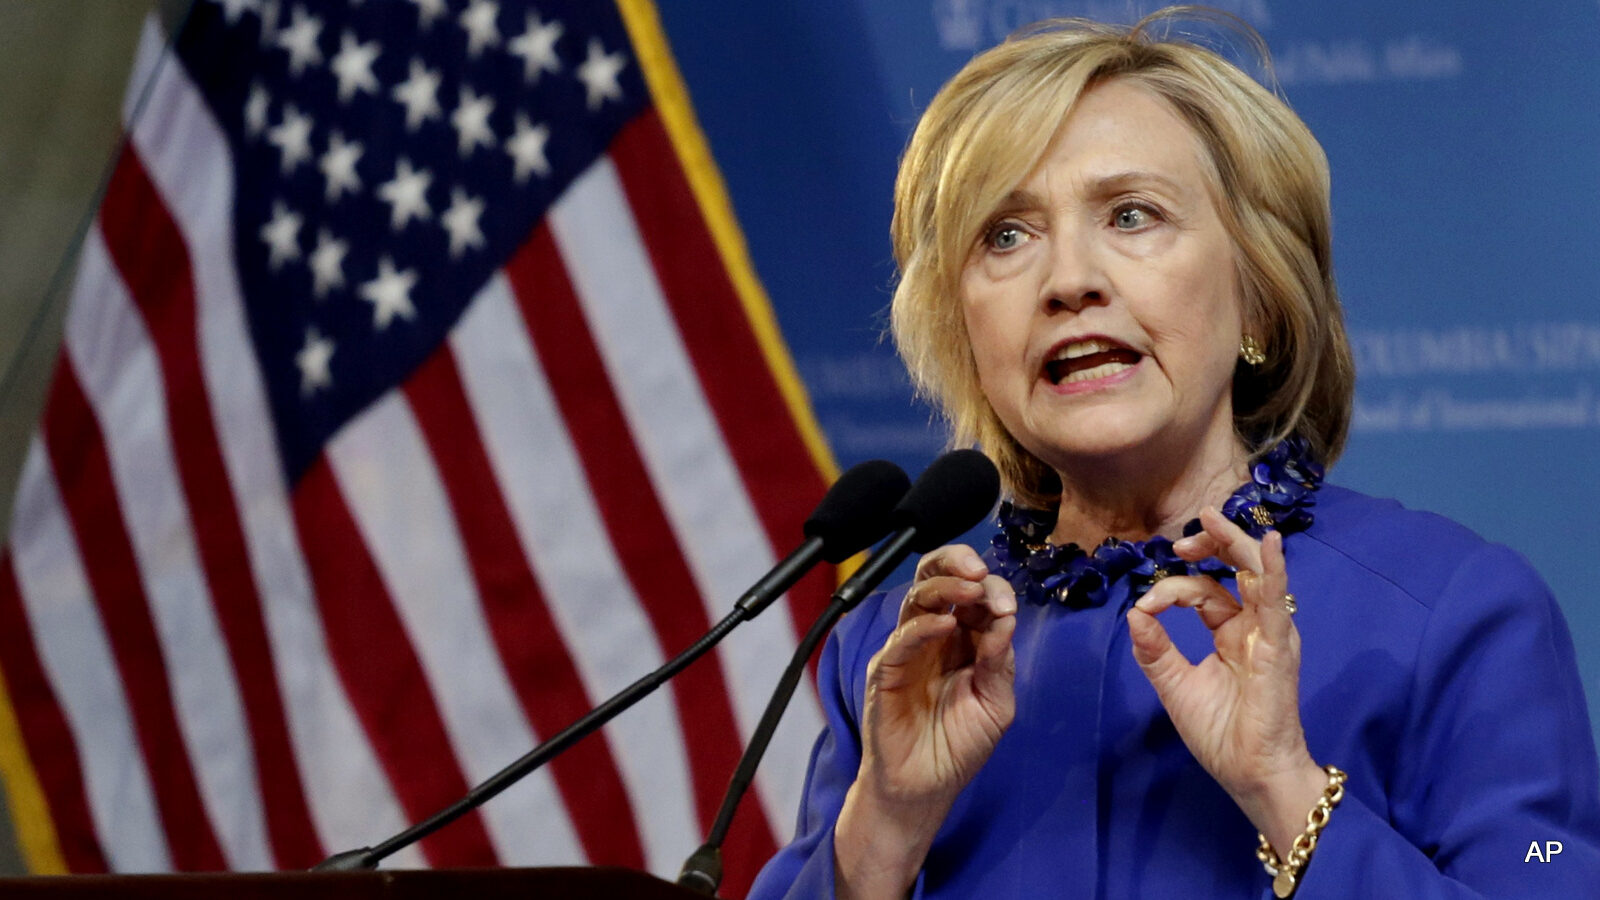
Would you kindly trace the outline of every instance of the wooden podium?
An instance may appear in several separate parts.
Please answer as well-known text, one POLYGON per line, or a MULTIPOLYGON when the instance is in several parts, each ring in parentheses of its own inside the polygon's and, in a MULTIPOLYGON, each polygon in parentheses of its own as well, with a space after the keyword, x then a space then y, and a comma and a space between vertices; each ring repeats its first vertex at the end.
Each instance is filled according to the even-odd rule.
POLYGON ((201 874, 58 876, 0 879, 0 897, 65 900, 131 900, 146 898, 168 900, 281 900, 421 900, 425 898, 470 898, 474 900, 568 900, 684 900, 703 896, 640 871, 617 868, 574 867, 568 868, 504 868, 346 872, 216 873, 201 874))

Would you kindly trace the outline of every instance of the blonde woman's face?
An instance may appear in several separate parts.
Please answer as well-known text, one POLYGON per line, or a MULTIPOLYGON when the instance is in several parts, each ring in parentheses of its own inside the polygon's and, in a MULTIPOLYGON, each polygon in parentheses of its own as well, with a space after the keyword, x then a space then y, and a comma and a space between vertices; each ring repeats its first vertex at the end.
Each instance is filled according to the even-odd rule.
POLYGON ((1195 454, 1237 445, 1232 423, 1231 382, 1241 336, 1241 307, 1234 249, 1213 203, 1203 147, 1166 101, 1133 82, 1113 81, 1092 88, 1082 96, 1038 166, 995 213, 962 273, 963 311, 982 390, 1005 427, 1024 447, 1061 473, 1086 462, 1155 460, 1150 454, 1195 454))

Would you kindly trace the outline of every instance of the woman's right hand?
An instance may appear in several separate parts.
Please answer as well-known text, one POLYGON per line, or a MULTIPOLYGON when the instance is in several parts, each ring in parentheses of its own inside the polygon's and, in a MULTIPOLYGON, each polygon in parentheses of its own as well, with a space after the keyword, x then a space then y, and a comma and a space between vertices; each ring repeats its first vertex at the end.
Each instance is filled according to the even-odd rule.
POLYGON ((1017 603, 1009 584, 989 571, 972 547, 952 544, 924 555, 901 607, 896 629, 869 663, 862 726, 863 757, 856 779, 848 793, 834 834, 838 897, 902 897, 914 881, 933 838, 957 796, 987 760, 1014 716, 1014 652, 1011 644, 1017 603))

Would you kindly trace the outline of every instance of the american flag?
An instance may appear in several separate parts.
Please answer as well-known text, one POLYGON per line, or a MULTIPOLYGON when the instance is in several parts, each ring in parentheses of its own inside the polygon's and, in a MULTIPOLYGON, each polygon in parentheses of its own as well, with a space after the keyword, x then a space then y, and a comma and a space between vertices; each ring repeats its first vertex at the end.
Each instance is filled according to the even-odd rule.
MULTIPOLYGON (((171 40, 154 20, 146 26, 123 115, 129 136, 83 248, 53 386, 20 481, 0 590, 0 748, 25 854, 36 871, 250 870, 309 866, 330 852, 373 843, 434 811, 697 638, 788 545, 833 472, 649 1, 201 0, 171 40)), ((616 864, 670 875, 701 839, 784 660, 832 585, 821 571, 658 694, 488 806, 395 859, 398 865, 616 864)), ((808 692, 791 709, 730 839, 728 893, 738 896, 789 829, 819 708, 808 692)))

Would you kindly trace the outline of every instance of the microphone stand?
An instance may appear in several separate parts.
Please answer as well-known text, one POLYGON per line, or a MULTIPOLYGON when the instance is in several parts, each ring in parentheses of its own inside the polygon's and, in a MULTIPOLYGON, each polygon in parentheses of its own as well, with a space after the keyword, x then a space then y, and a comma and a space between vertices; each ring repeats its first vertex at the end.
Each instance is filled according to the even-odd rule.
POLYGON ((902 500, 909 486, 907 476, 894 464, 881 460, 868 460, 842 473, 805 524, 806 539, 740 597, 733 610, 696 642, 651 673, 638 680, 520 758, 469 791, 464 797, 419 823, 377 845, 337 853, 313 867, 312 871, 341 871, 373 869, 386 857, 428 836, 480 806, 644 698, 718 644, 735 626, 761 613, 820 561, 838 562, 866 546, 884 532, 890 505, 902 500))
POLYGON ((847 610, 843 604, 835 600, 828 606, 799 643, 773 694, 732 778, 706 842, 688 858, 676 883, 706 895, 714 896, 723 876, 721 850, 739 803, 753 780, 755 772, 806 668, 806 663, 818 645, 847 610))
POLYGON ((738 806, 753 780, 755 772, 806 669, 807 662, 817 647, 842 616, 859 604, 894 567, 907 556, 918 537, 915 531, 907 530, 898 533, 885 543, 858 575, 838 591, 798 644, 731 779, 719 811, 705 842, 686 860, 676 884, 713 897, 723 878, 721 847, 725 840, 738 806))
POLYGON ((461 799, 408 829, 371 848, 359 848, 338 853, 313 867, 312 871, 350 871, 376 868, 379 862, 396 852, 430 835, 486 802, 644 698, 711 649, 736 626, 755 613, 740 605, 722 619, 694 644, 651 673, 641 678, 552 737, 475 787, 461 799))

